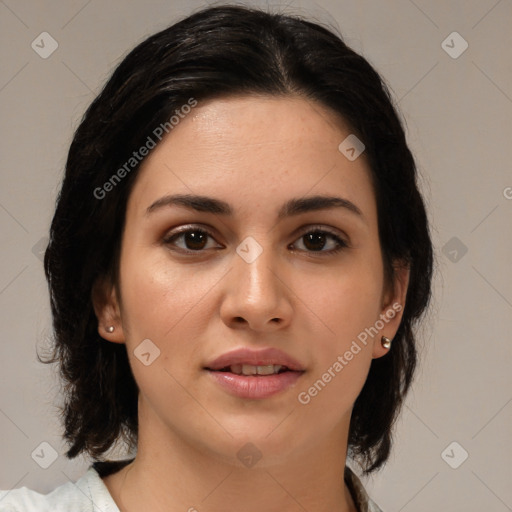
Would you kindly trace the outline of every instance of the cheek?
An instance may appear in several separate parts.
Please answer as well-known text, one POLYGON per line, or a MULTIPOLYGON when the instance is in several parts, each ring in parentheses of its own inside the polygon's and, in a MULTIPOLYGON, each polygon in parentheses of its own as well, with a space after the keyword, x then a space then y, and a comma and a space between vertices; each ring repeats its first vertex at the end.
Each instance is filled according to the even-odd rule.
POLYGON ((201 309, 200 299, 206 292, 206 283, 200 284, 201 279, 191 271, 180 269, 174 269, 165 261, 165 257, 151 258, 142 251, 137 254, 126 250, 127 255, 121 263, 121 278, 123 301, 123 329, 125 333, 127 351, 134 376, 141 392, 149 401, 158 407, 171 406, 181 408, 190 407, 190 402, 179 383, 183 382, 187 367, 187 363, 196 349, 194 341, 196 337, 193 329, 200 328, 193 319, 198 320, 201 309))
POLYGON ((306 408, 310 418, 322 418, 323 429, 334 428, 344 415, 350 411, 366 380, 372 359, 372 350, 373 338, 367 335, 365 330, 374 324, 378 318, 380 291, 371 278, 349 276, 332 281, 325 294, 318 294, 317 310, 321 321, 313 333, 311 344, 314 345, 315 365, 301 389, 297 391, 299 403, 306 408))
POLYGON ((141 250, 138 254, 134 251, 131 256, 127 256, 121 267, 121 276, 123 299, 125 316, 122 323, 126 320, 131 326, 130 332, 134 335, 138 334, 146 336, 151 332, 155 338, 161 339, 165 333, 172 329, 188 311, 193 310, 200 300, 208 285, 209 278, 205 281, 200 272, 170 264, 163 251, 156 257, 141 250))
POLYGON ((308 316, 315 320, 316 328, 320 339, 337 351, 341 350, 367 328, 373 325, 379 317, 382 288, 382 277, 378 265, 367 265, 358 262, 350 265, 340 266, 340 270, 320 279, 302 279, 302 286, 298 286, 298 295, 308 299, 303 301, 309 308, 308 316))
POLYGON ((341 414, 349 410, 359 394, 365 382, 371 362, 373 338, 367 331, 379 319, 382 278, 380 267, 372 259, 373 265, 363 262, 346 265, 327 279, 317 282, 314 293, 310 295, 311 310, 316 313, 315 327, 313 331, 311 344, 315 346, 315 355, 316 363, 306 384, 300 391, 304 393, 298 402, 329 417, 331 425, 339 420, 341 414))
MULTIPOLYGON (((121 276, 123 300, 123 328, 125 332, 127 348, 131 354, 133 368, 136 375, 141 364, 134 357, 141 342, 148 339, 157 346, 155 350, 158 355, 151 367, 164 367, 182 380, 187 371, 187 361, 199 361, 202 340, 214 313, 208 294, 223 275, 226 269, 221 269, 217 272, 209 268, 200 269, 191 265, 171 265, 164 251, 157 255, 131 252, 127 251, 127 255, 121 266, 121 276)), ((145 373, 141 372, 141 378, 145 379, 145 373)))

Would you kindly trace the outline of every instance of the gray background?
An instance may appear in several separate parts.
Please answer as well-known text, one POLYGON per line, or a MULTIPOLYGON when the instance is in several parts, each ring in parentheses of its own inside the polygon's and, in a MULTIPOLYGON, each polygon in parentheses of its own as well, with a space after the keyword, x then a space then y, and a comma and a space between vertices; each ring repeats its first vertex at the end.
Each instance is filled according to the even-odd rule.
MULTIPOLYGON (((433 308, 422 331, 422 364, 398 425, 393 455, 383 470, 364 482, 376 502, 386 511, 512 511, 511 382, 512 243, 510 233, 512 206, 511 139, 512 89, 512 4, 510 0, 453 1, 399 0, 384 2, 323 0, 286 3, 286 12, 303 14, 339 28, 348 44, 366 57, 387 80, 406 120, 408 138, 422 174, 422 188, 428 204, 438 262, 433 308), (443 49, 442 42, 456 30, 470 46, 455 59, 443 49), (465 449, 469 456, 461 465, 465 449)), ((44 492, 82 475, 89 462, 84 459, 66 460, 56 408, 59 386, 51 366, 37 363, 35 346, 43 347, 50 325, 49 304, 41 257, 69 144, 79 119, 115 66, 136 43, 207 3, 195 1, 136 0, 131 2, 90 0, 54 1, 0 0, 1 73, 0 77, 1 133, 0 142, 1 168, 0 205, 1 248, 0 293, 1 336, 0 353, 0 489, 26 486, 44 492), (56 51, 44 60, 30 45, 45 30, 59 43, 56 51), (51 462, 52 449, 40 443, 49 443, 60 456, 46 469, 39 466, 51 462)), ((460 53, 462 41, 452 36, 445 41, 449 51, 460 53)), ((252 2, 252 5, 276 7, 277 3, 252 2)))

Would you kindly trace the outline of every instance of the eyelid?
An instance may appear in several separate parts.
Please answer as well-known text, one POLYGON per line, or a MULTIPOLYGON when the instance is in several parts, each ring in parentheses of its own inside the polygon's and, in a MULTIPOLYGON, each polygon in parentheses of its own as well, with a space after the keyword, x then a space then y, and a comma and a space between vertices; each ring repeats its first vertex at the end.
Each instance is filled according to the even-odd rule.
POLYGON ((302 228, 298 231, 299 237, 310 232, 321 231, 340 239, 344 243, 348 246, 350 246, 350 240, 348 236, 342 231, 336 230, 327 226, 323 225, 307 225, 302 228))
MULTIPOLYGON (((165 235, 162 240, 164 244, 170 244, 171 240, 176 238, 189 232, 196 231, 204 232, 208 236, 216 241, 216 236, 210 228, 200 224, 191 224, 189 225, 184 225, 172 230, 165 235)), ((204 250, 200 251, 188 251, 191 252, 196 252, 194 253, 204 252, 204 250)))
MULTIPOLYGON (((331 236, 338 244, 337 248, 326 251, 299 251, 314 255, 316 254, 323 255, 333 254, 345 248, 351 248, 350 238, 345 233, 337 231, 332 228, 322 225, 305 225, 295 232, 292 244, 306 234, 319 231, 331 236)), ((209 237, 213 239, 218 243, 212 229, 201 224, 190 224, 181 226, 174 231, 165 235, 162 243, 170 245, 172 240, 177 238, 182 235, 192 231, 198 231, 203 232, 209 237)), ((185 254, 199 254, 207 251, 204 249, 195 251, 179 248, 174 249, 185 254)))

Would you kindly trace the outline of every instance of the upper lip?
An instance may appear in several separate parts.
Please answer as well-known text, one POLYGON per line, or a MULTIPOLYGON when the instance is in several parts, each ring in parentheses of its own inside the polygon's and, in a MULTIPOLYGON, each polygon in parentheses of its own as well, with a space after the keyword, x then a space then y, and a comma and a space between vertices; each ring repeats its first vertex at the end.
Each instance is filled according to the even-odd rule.
POLYGON ((205 368, 211 370, 218 370, 233 365, 242 364, 258 366, 277 365, 286 366, 289 370, 296 371, 304 371, 303 365, 295 359, 279 349, 274 348, 270 348, 259 350, 252 350, 245 348, 241 348, 226 353, 218 357, 207 364, 205 368))

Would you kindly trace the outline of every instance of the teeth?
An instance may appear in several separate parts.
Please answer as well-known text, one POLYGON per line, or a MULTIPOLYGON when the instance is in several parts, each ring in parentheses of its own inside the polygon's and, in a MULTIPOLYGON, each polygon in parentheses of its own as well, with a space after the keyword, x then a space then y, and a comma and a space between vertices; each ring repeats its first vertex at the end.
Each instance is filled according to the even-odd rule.
POLYGON ((259 366, 249 365, 243 364, 245 365, 236 364, 238 365, 231 365, 229 370, 233 373, 240 375, 269 375, 278 373, 282 367, 282 365, 269 365, 259 366))

